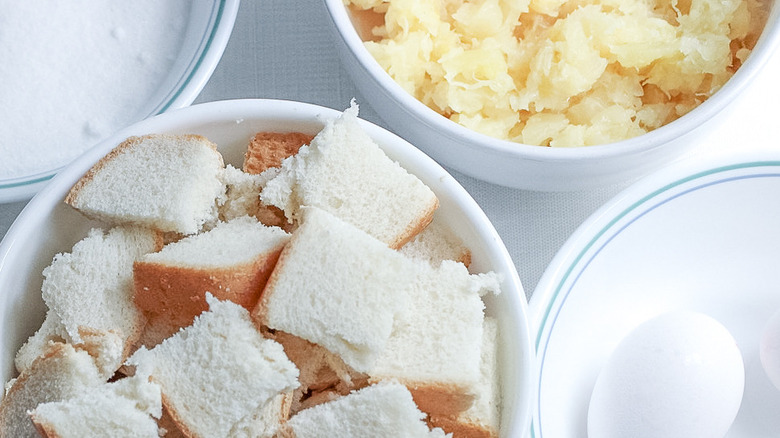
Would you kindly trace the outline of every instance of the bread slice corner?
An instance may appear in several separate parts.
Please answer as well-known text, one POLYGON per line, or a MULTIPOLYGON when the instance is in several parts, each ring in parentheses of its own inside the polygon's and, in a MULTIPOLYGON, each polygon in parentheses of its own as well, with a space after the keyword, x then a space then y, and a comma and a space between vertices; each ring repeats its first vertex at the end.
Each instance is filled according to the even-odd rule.
POLYGON ((147 373, 161 386, 163 405, 178 429, 188 436, 226 437, 232 429, 250 415, 254 415, 267 403, 278 395, 292 390, 298 386, 298 370, 286 356, 281 345, 262 336, 252 322, 246 309, 229 301, 220 301, 209 294, 206 298, 210 309, 198 316, 193 323, 151 349, 141 348, 128 360, 142 373, 147 373))
POLYGON ((75 396, 65 400, 42 403, 29 413, 31 420, 40 434, 48 438, 80 438, 89 436, 155 438, 160 437, 156 419, 160 417, 162 412, 161 395, 159 386, 149 380, 148 376, 136 375, 87 389, 75 396))
POLYGON ((269 227, 248 216, 241 216, 226 222, 220 222, 211 230, 168 244, 159 251, 147 254, 135 262, 133 267, 134 303, 153 320, 162 314, 170 324, 170 333, 191 324, 195 317, 207 309, 206 293, 210 293, 220 300, 229 300, 249 309, 254 307, 284 247, 289 240, 289 234, 277 227, 269 227))
POLYGON ((358 228, 315 206, 304 209, 303 219, 280 256, 279 260, 253 313, 258 324, 289 333, 321 346, 340 356, 344 362, 358 372, 366 372, 370 370, 390 335, 395 314, 405 306, 407 284, 413 276, 413 267, 404 256, 358 228))
POLYGON ((486 317, 484 323, 484 329, 481 356, 480 376, 479 385, 480 389, 471 407, 457 416, 430 415, 428 421, 431 426, 438 427, 458 438, 497 438, 500 425, 501 391, 498 367, 498 341, 499 333, 497 320, 492 317, 486 317))
POLYGON ((184 234, 193 234, 199 231, 204 224, 215 221, 217 217, 217 200, 224 195, 225 189, 220 177, 225 162, 213 142, 199 135, 179 135, 152 134, 128 138, 95 164, 71 189, 64 201, 87 216, 113 225, 131 223, 157 229, 164 232, 176 232, 184 234))
POLYGON ((0 402, 0 437, 20 437, 37 436, 35 427, 27 413, 42 403, 67 399, 82 393, 89 388, 99 386, 106 381, 87 352, 78 350, 69 344, 50 342, 46 347, 42 355, 34 360, 32 364, 10 383, 4 396, 0 402))
POLYGON ((357 105, 354 104, 337 118, 328 122, 309 144, 301 147, 298 153, 284 160, 277 176, 269 180, 260 195, 263 203, 280 208, 290 221, 299 221, 302 206, 311 206, 326 210, 370 234, 393 248, 399 248, 427 226, 439 204, 438 198, 420 179, 408 172, 395 161, 388 157, 375 141, 364 131, 359 122, 357 105))
POLYGON ((68 252, 55 255, 51 264, 43 270, 42 296, 48 308, 43 324, 18 351, 15 360, 16 367, 21 372, 32 364, 34 360, 43 355, 45 349, 50 341, 68 342, 90 353, 103 373, 109 377, 132 351, 146 324, 146 319, 132 302, 132 266, 134 261, 144 254, 158 250, 162 245, 161 234, 147 228, 135 226, 119 226, 106 230, 94 228, 68 252))
POLYGON ((374 368, 368 372, 371 382, 393 380, 403 383, 408 387, 421 410, 431 415, 455 417, 472 406, 478 395, 483 389, 480 385, 480 366, 484 326, 484 305, 481 296, 489 288, 499 288, 494 274, 471 274, 462 263, 445 260, 437 267, 418 259, 418 268, 413 287, 409 294, 410 300, 405 312, 400 313, 394 321, 391 335, 374 368))

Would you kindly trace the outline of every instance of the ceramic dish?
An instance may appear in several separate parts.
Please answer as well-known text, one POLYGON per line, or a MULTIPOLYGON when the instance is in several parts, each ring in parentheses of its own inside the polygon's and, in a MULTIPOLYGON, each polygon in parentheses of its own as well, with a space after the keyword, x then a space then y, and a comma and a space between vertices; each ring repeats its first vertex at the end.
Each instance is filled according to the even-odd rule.
POLYGON ((333 23, 336 44, 345 67, 362 94, 392 130, 423 150, 443 165, 470 176, 492 183, 519 189, 546 191, 568 191, 583 190, 632 181, 690 154, 695 147, 733 115, 732 102, 749 89, 756 76, 780 44, 780 7, 773 1, 770 16, 760 38, 748 60, 720 90, 698 107, 677 120, 641 136, 613 143, 583 147, 555 148, 526 145, 493 138, 468 129, 442 116, 416 99, 390 77, 365 47, 342 0, 323 0, 333 23))
MULTIPOLYGON (((226 162, 240 168, 249 139, 255 132, 263 130, 298 131, 315 134, 323 128, 323 118, 335 118, 340 112, 312 105, 285 101, 263 100, 238 100, 201 104, 169 112, 138 123, 101 143, 60 172, 23 210, 0 244, 0 330, 0 373, 4 382, 14 375, 13 358, 17 349, 40 326, 46 310, 40 295, 42 280, 41 273, 57 252, 69 251, 73 244, 85 236, 89 226, 95 226, 63 202, 64 196, 73 184, 99 159, 128 136, 152 133, 191 133, 203 135, 218 144, 226 162)), ((437 215, 458 234, 472 251, 473 269, 478 272, 496 271, 502 277, 502 294, 486 300, 487 312, 498 317, 500 331, 500 369, 503 390, 502 437, 516 437, 530 425, 531 403, 530 394, 533 356, 528 325, 525 295, 513 263, 499 236, 481 209, 456 180, 430 158, 395 135, 373 124, 363 121, 366 132, 395 160, 429 186, 438 196, 440 205, 437 215)))
POLYGON ((534 344, 537 354, 537 384, 534 397, 537 406, 530 435, 535 438, 585 438, 588 404, 597 375, 618 342, 639 324, 663 312, 675 309, 688 309, 712 316, 730 331, 738 343, 745 362, 745 388, 742 405, 727 437, 738 438, 776 437, 780 426, 780 392, 772 386, 759 361, 758 350, 762 329, 773 312, 780 308, 780 226, 780 154, 755 152, 710 160, 704 163, 673 166, 631 186, 589 218, 560 250, 538 284, 530 303, 534 344))
MULTIPOLYGON (((207 82, 217 65, 227 44, 234 25, 240 0, 213 0, 192 3, 187 26, 184 34, 183 43, 175 62, 153 97, 141 107, 133 121, 138 121, 167 110, 186 106, 193 102, 207 82)), ((55 168, 37 172, 33 174, 10 178, 0 178, 0 203, 12 202, 28 199, 43 187, 66 162, 55 168)))

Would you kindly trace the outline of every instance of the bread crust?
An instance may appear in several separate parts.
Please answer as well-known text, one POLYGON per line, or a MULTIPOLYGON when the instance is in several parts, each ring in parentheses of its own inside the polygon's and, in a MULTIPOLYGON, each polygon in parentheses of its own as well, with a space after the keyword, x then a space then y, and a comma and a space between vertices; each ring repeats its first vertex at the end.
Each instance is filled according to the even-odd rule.
MULTIPOLYGON (((77 204, 81 190, 94 179, 95 175, 102 171, 105 165, 127 150, 147 140, 165 136, 160 134, 149 134, 142 136, 131 136, 114 148, 91 167, 71 188, 65 198, 64 202, 69 205, 78 209, 77 204)), ((202 142, 210 147, 215 151, 217 151, 216 145, 205 137, 194 134, 184 134, 176 137, 202 142)))
MULTIPOLYGON (((165 438, 201 438, 200 436, 189 429, 186 424, 171 406, 163 392, 162 397, 162 414, 158 422, 158 428, 166 430, 165 438)), ((276 436, 278 437, 282 430, 285 429, 285 422, 290 418, 293 393, 291 392, 281 393, 279 399, 273 399, 269 402, 279 402, 279 417, 277 418, 279 426, 279 432, 276 436)))
POLYGON ((291 334, 281 331, 272 331, 263 336, 274 340, 282 345, 287 356, 296 366, 299 370, 299 379, 300 386, 291 393, 289 410, 294 414, 302 410, 347 394, 354 390, 360 389, 368 385, 368 377, 352 369, 341 361, 340 357, 330 352, 323 347, 291 334))
POLYGON ((50 343, 43 356, 36 359, 28 370, 20 375, 8 389, 0 401, 0 438, 13 438, 8 435, 8 423, 11 419, 12 414, 10 410, 14 408, 14 402, 25 384, 36 371, 36 362, 53 358, 63 358, 67 353, 67 348, 65 343, 50 343))
POLYGON ((133 352, 137 351, 141 346, 151 349, 156 346, 169 337, 173 335, 179 330, 178 326, 171 324, 166 314, 155 314, 147 313, 147 323, 141 335, 133 347, 133 352))
POLYGON ((393 249, 399 249, 425 229, 432 221, 435 213, 439 206, 439 201, 437 197, 433 197, 433 202, 428 207, 417 219, 409 224, 404 231, 404 232, 398 235, 393 242, 389 242, 388 245, 393 249))
MULTIPOLYGON (((282 133, 266 131, 262 131, 255 134, 249 143, 245 153, 242 169, 245 173, 259 174, 272 167, 280 167, 283 160, 297 153, 301 146, 309 144, 315 136, 299 132, 292 132, 282 133)), ((287 220, 283 211, 277 207, 265 204, 259 201, 257 210, 253 214, 261 222, 269 226, 277 226, 289 232, 292 228, 292 223, 287 220)))
MULTIPOLYGON (((261 291, 258 299, 253 308, 249 309, 250 313, 250 317, 258 329, 264 333, 268 332, 267 315, 267 308, 268 300, 274 290, 280 274, 278 269, 273 269, 266 281, 264 286, 261 291)), ((293 242, 297 236, 293 234, 290 241, 282 249, 278 256, 275 267, 282 266, 285 262, 291 249, 293 242)))
POLYGON ((34 412, 29 414, 35 428, 39 435, 43 438, 61 438, 61 436, 56 432, 56 428, 52 424, 43 422, 37 418, 34 412))
POLYGON ((479 424, 456 418, 440 416, 429 416, 427 421, 430 428, 439 427, 446 433, 452 433, 452 438, 498 438, 497 431, 488 426, 479 424))
MULTIPOLYGON (((430 381, 418 382, 393 377, 395 378, 391 378, 406 386, 418 407, 421 411, 431 416, 450 417, 457 417, 461 413, 469 408, 474 402, 475 396, 469 393, 463 388, 456 385, 449 385, 430 381)), ((370 384, 377 384, 385 379, 372 376, 368 379, 370 384)))
POLYGON ((413 258, 422 258, 431 261, 435 267, 445 260, 452 260, 461 263, 469 269, 471 262, 471 251, 460 238, 456 236, 452 230, 447 226, 438 221, 435 211, 432 221, 420 232, 398 250, 413 258))
POLYGON ((281 133, 264 131, 256 133, 254 137, 250 140, 244 159, 243 170, 248 173, 258 174, 272 167, 280 167, 282 160, 297 153, 300 147, 311 142, 314 136, 300 132, 295 132, 281 133))
MULTIPOLYGON (((162 406, 163 412, 161 416, 161 421, 165 418, 165 424, 169 427, 172 425, 176 427, 172 429, 166 428, 170 432, 174 433, 171 435, 165 434, 166 438, 170 436, 175 437, 196 438, 200 436, 189 430, 186 424, 181 418, 171 404, 166 396, 165 392, 162 392, 161 396, 162 400, 162 406)), ((160 423, 158 421, 158 428, 160 423)))
MULTIPOLYGON (((75 348, 70 344, 55 342, 50 342, 43 355, 36 359, 30 367, 26 371, 22 373, 7 391, 0 401, 0 438, 17 438, 14 436, 9 435, 13 423, 9 424, 14 419, 14 410, 20 407, 19 403, 22 403, 21 407, 24 408, 24 400, 18 400, 18 393, 22 391, 29 380, 42 373, 50 366, 49 361, 61 361, 70 355, 74 354, 75 348)), ((43 433, 50 434, 43 436, 54 437, 58 437, 50 428, 50 426, 44 425, 43 433)), ((38 401, 40 402, 53 401, 47 398, 38 401)), ((30 420, 32 425, 38 430, 38 426, 30 420)), ((35 406, 29 406, 25 410, 36 408, 35 406)), ((95 378, 97 378, 97 370, 95 370, 95 378)))
POLYGON ((291 232, 293 229, 293 224, 287 220, 282 210, 272 205, 266 205, 261 202, 259 202, 256 210, 253 215, 260 222, 268 226, 276 226, 281 228, 287 232, 291 232))
POLYGON ((255 306, 284 247, 280 246, 260 255, 247 263, 223 268, 200 268, 170 265, 152 262, 136 261, 134 265, 134 302, 145 313, 155 315, 167 315, 171 325, 172 333, 191 324, 195 318, 209 308, 205 298, 208 291, 219 300, 230 300, 251 311, 255 306))

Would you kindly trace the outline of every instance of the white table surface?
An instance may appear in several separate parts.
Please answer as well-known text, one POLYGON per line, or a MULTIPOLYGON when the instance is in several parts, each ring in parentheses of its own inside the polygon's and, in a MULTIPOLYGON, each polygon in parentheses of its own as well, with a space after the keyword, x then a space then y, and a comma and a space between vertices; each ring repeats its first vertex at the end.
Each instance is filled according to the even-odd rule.
MULTIPOLYGON (((360 104, 363 99, 340 64, 333 41, 329 19, 321 0, 261 0, 243 0, 230 41, 219 65, 195 103, 234 98, 276 98, 308 102, 341 110, 347 107, 354 96, 360 104)), ((604 203, 627 187, 629 183, 580 192, 550 193, 515 190, 490 184, 453 172, 455 177, 472 195, 492 221, 514 260, 526 293, 530 297, 539 279, 556 252, 581 223, 604 203)), ((734 115, 711 136, 710 141, 697 147, 697 154, 687 159, 692 160, 704 156, 765 147, 780 149, 779 131, 773 105, 780 101, 780 85, 769 79, 780 77, 780 56, 776 55, 747 94, 742 97, 734 115)), ((0 237, 4 235, 26 203, 0 204, 0 237)), ((385 125, 368 104, 361 103, 361 117, 381 125, 385 125)))

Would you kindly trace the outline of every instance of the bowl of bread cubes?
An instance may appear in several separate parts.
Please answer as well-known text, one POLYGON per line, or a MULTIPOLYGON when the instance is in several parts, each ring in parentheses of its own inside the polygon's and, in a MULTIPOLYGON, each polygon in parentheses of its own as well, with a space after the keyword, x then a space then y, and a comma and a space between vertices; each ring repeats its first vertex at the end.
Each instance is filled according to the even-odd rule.
POLYGON ((530 427, 533 355, 526 312, 526 298, 513 263, 500 238, 477 204, 447 171, 402 138, 359 118, 355 101, 342 111, 291 101, 244 99, 200 104, 152 117, 122 130, 70 164, 29 202, 0 244, 0 370, 7 388, 0 403, 0 437, 164 436, 169 437, 519 437, 530 427))
POLYGON ((623 1, 603 0, 584 2, 570 0, 486 1, 325 0, 342 61, 363 96, 392 130, 446 167, 479 179, 512 188, 546 191, 572 191, 631 181, 675 160, 691 155, 729 113, 729 105, 748 85, 780 43, 777 4, 771 0, 695 0, 623 1))

